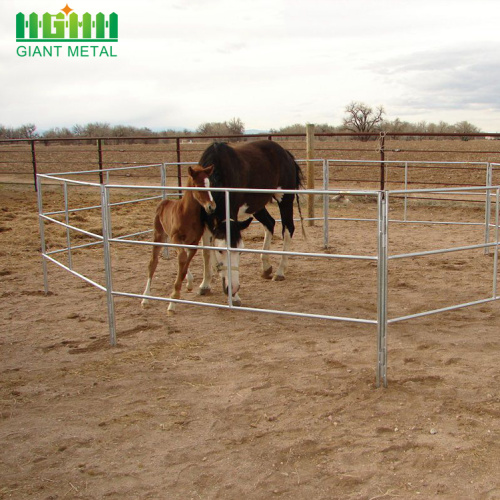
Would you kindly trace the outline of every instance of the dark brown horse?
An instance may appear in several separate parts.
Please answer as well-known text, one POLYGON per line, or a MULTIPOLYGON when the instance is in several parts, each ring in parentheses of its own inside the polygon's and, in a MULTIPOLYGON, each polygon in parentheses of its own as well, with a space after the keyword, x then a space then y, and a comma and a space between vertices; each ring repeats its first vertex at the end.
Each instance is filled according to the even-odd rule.
MULTIPOLYGON (((154 221, 154 243, 165 243, 169 238, 173 244, 197 245, 204 234, 205 226, 202 220, 202 212, 209 214, 215 211, 215 203, 210 191, 203 191, 187 190, 180 200, 164 200, 159 204, 154 221)), ((171 298, 179 299, 182 283, 187 274, 187 287, 188 291, 192 290, 193 279, 189 267, 191 261, 198 249, 178 247, 177 251, 178 257, 178 271, 171 298)), ((200 166, 189 167, 188 187, 201 187, 205 188, 210 186, 209 177, 213 171, 212 167, 205 168, 200 166)), ((162 245, 154 245, 148 269, 148 278, 146 288, 143 295, 149 295, 153 276, 157 267, 159 256, 162 249, 162 245)), ((200 288, 200 293, 210 288, 211 273, 210 258, 210 252, 204 250, 204 280, 200 288)), ((167 314, 172 315, 175 310, 175 302, 170 302, 167 314)), ((144 298, 142 302, 143 307, 147 305, 148 299, 144 298)))
MULTIPOLYGON (((292 154, 273 141, 262 140, 253 142, 230 145, 225 143, 214 143, 205 150, 199 162, 200 167, 213 167, 213 172, 210 177, 210 184, 214 187, 222 187, 279 190, 296 190, 302 186, 303 175, 292 154)), ((234 192, 230 193, 229 212, 229 223, 232 248, 244 248, 240 232, 251 223, 251 217, 242 222, 238 221, 238 217, 252 216, 264 225, 265 231, 263 250, 269 250, 276 220, 266 210, 266 205, 274 199, 278 203, 282 224, 283 250, 288 252, 294 231, 293 208, 295 194, 234 192)), ((239 286, 239 253, 232 251, 228 266, 228 252, 221 249, 227 247, 226 232, 226 202, 225 193, 213 191, 213 196, 216 203, 216 211, 212 214, 205 213, 205 221, 214 238, 214 245, 222 248, 215 252, 225 293, 229 292, 228 271, 230 275, 232 301, 233 305, 241 305, 241 300, 238 294, 239 286)), ((288 255, 282 255, 279 266, 274 275, 273 280, 284 280, 288 259, 288 255)), ((262 277, 272 278, 272 268, 268 254, 263 253, 262 258, 262 277)), ((297 202, 300 214, 299 200, 297 196, 297 202)))

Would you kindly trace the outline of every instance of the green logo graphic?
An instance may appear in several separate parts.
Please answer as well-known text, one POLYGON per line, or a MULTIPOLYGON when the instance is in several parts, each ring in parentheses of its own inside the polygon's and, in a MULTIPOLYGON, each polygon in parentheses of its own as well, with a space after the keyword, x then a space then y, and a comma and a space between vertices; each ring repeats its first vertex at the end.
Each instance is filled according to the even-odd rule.
POLYGON ((16 15, 16 42, 23 42, 102 42, 118 42, 118 17, 117 13, 111 13, 107 20, 103 13, 96 14, 94 20, 88 12, 80 17, 67 5, 56 15, 47 13, 40 16, 34 12, 27 16, 20 12, 16 15))

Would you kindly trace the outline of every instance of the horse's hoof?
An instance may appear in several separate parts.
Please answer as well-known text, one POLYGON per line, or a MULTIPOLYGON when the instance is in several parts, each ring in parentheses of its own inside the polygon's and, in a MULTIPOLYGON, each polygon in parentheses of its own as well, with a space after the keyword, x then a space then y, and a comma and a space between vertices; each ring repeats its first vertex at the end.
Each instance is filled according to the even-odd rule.
POLYGON ((175 315, 175 311, 173 310, 167 310, 167 316, 171 317, 175 315))
POLYGON ((242 303, 241 304, 241 300, 237 299, 236 299, 232 301, 232 305, 238 307, 240 307, 242 303))
POLYGON ((143 309, 147 309, 150 305, 148 300, 144 299, 141 302, 141 306, 143 309))
POLYGON ((273 277, 273 281, 284 281, 285 279, 286 278, 282 275, 276 275, 273 277))
POLYGON ((209 295, 211 294, 211 289, 209 288, 200 288, 198 293, 199 293, 200 296, 209 295))
POLYGON ((186 291, 188 292, 192 292, 193 288, 194 287, 186 287, 186 291))
POLYGON ((261 276, 262 278, 267 279, 271 279, 272 277, 272 266, 266 270, 263 270, 261 276))

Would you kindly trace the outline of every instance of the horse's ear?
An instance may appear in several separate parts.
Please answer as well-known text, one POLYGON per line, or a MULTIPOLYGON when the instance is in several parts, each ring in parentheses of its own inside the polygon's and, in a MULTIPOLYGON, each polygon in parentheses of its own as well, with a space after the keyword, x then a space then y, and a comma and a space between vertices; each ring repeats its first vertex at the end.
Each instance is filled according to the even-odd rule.
POLYGON ((191 166, 188 167, 188 171, 189 177, 190 175, 193 179, 195 174, 195 173, 191 166))
POLYGON ((248 228, 253 219, 253 217, 251 217, 242 222, 238 221, 238 227, 240 230, 244 230, 244 229, 248 228))
POLYGON ((214 168, 214 166, 212 165, 209 166, 204 169, 204 171, 207 176, 211 176, 213 172, 214 168))

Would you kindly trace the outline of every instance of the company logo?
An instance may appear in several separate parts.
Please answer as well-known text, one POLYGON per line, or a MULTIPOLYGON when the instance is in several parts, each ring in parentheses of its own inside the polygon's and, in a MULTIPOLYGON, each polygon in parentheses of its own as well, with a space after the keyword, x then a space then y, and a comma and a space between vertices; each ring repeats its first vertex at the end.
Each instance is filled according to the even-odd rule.
POLYGON ((22 42, 118 42, 118 17, 117 13, 110 13, 108 20, 103 13, 98 13, 94 18, 87 12, 80 17, 66 4, 65 8, 55 15, 46 13, 40 16, 36 13, 32 13, 28 16, 20 12, 16 16, 16 42, 22 42))
MULTIPOLYGON (((51 44, 65 42, 81 44, 86 43, 98 44, 114 42, 118 42, 118 15, 113 12, 107 18, 101 11, 94 16, 87 12, 80 16, 67 5, 58 14, 51 14, 47 12, 41 15, 34 12, 28 15, 20 12, 16 15, 16 43, 34 43, 51 44)), ((73 46, 67 45, 67 57, 79 57, 100 56, 116 57, 112 46, 86 45, 79 45, 73 46)), ((65 52, 60 45, 45 46, 19 45, 16 50, 19 57, 32 57, 39 56, 58 57, 65 52)))

